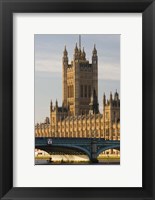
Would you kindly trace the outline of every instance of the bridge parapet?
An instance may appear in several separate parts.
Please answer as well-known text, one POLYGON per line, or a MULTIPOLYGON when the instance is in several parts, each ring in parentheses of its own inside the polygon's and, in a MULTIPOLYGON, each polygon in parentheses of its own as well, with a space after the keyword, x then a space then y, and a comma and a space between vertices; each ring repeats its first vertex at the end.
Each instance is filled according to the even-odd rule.
POLYGON ((43 138, 37 137, 39 138, 35 138, 35 147, 46 151, 49 152, 58 150, 64 152, 69 150, 82 152, 87 155, 90 159, 91 160, 96 162, 97 160, 98 155, 102 152, 108 149, 112 149, 112 148, 116 149, 120 149, 120 141, 118 140, 105 140, 101 138, 54 138, 51 137, 47 138, 43 138))

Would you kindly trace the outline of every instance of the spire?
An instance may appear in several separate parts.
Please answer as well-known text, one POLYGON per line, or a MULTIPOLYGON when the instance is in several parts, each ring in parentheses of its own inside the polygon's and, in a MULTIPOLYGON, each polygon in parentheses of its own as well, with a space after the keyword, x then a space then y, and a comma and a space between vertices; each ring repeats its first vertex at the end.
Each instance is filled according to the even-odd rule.
POLYGON ((85 60, 86 52, 85 54, 84 48, 83 46, 83 50, 81 55, 83 60, 85 60))
POLYGON ((79 49, 81 49, 81 35, 79 35, 79 49))
POLYGON ((46 117, 44 122, 45 124, 49 124, 50 122, 48 117, 46 117))
POLYGON ((112 92, 110 92, 110 102, 112 102, 112 92))
POLYGON ((75 51, 78 51, 77 43, 76 42, 75 51))
POLYGON ((93 55, 96 56, 97 55, 96 44, 94 44, 93 55))
POLYGON ((114 96, 114 99, 117 101, 119 98, 119 96, 117 92, 117 88, 114 96))
POLYGON ((79 52, 77 51, 79 51, 77 46, 77 42, 74 50, 74 58, 76 61, 79 57, 79 52))
POLYGON ((106 103, 106 97, 104 92, 103 99, 103 104, 105 107, 106 103))
POLYGON ((68 53, 66 48, 66 44, 64 47, 64 55, 67 55, 68 53))
POLYGON ((50 109, 52 113, 53 108, 53 104, 51 99, 50 105, 50 109))
POLYGON ((68 63, 68 53, 66 49, 66 45, 65 45, 63 53, 63 63, 68 63))
POLYGON ((58 102, 56 98, 56 105, 55 103, 56 107, 57 109, 58 107, 58 102))
POLYGON ((63 53, 63 57, 66 58, 67 58, 68 54, 66 47, 66 45, 65 45, 63 53))
POLYGON ((97 65, 97 61, 98 59, 97 54, 96 45, 94 43, 94 48, 92 52, 92 63, 96 65, 95 66, 97 65))

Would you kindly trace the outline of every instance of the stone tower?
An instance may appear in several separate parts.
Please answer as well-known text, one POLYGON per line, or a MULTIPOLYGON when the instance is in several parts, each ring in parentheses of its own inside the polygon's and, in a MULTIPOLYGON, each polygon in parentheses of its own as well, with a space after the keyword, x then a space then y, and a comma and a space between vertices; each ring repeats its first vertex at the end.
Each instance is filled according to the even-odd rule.
POLYGON ((120 123, 120 101, 119 96, 117 92, 118 91, 116 91, 113 98, 112 93, 110 93, 110 99, 106 101, 106 97, 104 93, 103 100, 103 115, 104 131, 104 135, 105 133, 104 137, 110 139, 110 140, 114 138, 112 138, 113 136, 113 132, 112 134, 113 127, 112 127, 114 123, 116 124, 120 123))
POLYGON ((68 62, 68 53, 66 49, 66 46, 65 46, 63 54, 62 65, 63 66, 62 69, 62 86, 63 90, 62 88, 63 94, 62 93, 63 100, 63 104, 66 108, 67 106, 67 92, 68 94, 67 87, 67 76, 68 62))
POLYGON ((81 48, 81 38, 79 35, 79 46, 75 45, 74 54, 73 59, 69 65, 68 60, 68 54, 65 46, 65 48, 63 54, 63 60, 62 67, 63 75, 62 79, 63 91, 63 105, 67 108, 69 108, 69 114, 74 115, 78 115, 82 114, 89 113, 89 105, 91 101, 91 95, 94 90, 96 95, 97 100, 98 102, 98 60, 97 51, 95 45, 94 46, 92 54, 92 63, 89 62, 86 58, 86 54, 83 47, 82 51, 81 48))
POLYGON ((90 109, 89 107, 89 113, 92 114, 98 114, 99 112, 99 106, 96 94, 95 90, 93 90, 91 97, 91 101, 89 105, 90 109))

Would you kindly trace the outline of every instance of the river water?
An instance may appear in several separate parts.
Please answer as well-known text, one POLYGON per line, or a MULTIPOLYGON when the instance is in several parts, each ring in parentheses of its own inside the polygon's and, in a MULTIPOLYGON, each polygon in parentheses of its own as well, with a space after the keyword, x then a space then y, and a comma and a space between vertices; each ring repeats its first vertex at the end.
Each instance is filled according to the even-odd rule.
POLYGON ((114 159, 108 158, 99 158, 98 161, 100 162, 96 163, 90 163, 88 157, 84 155, 74 156, 76 155, 66 155, 62 156, 61 154, 61 156, 57 155, 52 155, 52 162, 50 162, 50 159, 44 159, 36 158, 35 161, 35 165, 119 165, 120 163, 120 162, 119 158, 114 159))

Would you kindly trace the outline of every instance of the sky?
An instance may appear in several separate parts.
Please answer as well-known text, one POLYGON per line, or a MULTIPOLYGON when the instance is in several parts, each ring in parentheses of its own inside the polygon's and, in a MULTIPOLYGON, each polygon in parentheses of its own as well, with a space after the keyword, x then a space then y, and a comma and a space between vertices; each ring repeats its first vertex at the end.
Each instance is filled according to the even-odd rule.
MULTIPOLYGON (((79 35, 59 34, 55 35, 51 34, 36 34, 34 37, 34 44, 35 66, 35 123, 44 122, 45 118, 50 116, 50 102, 52 99, 54 106, 57 98, 58 104, 60 107, 62 104, 62 57, 65 44, 68 52, 69 64, 73 58, 74 51, 75 45, 79 43, 79 35)), ((103 93, 105 93, 108 99, 111 91, 113 93, 117 90, 120 95, 120 35, 112 34, 105 35, 97 34, 89 34, 83 35, 82 33, 81 38, 81 48, 85 47, 86 59, 91 62, 92 52, 95 43, 96 47, 98 56, 98 93, 99 109, 102 114, 103 104, 102 106, 103 93)))

